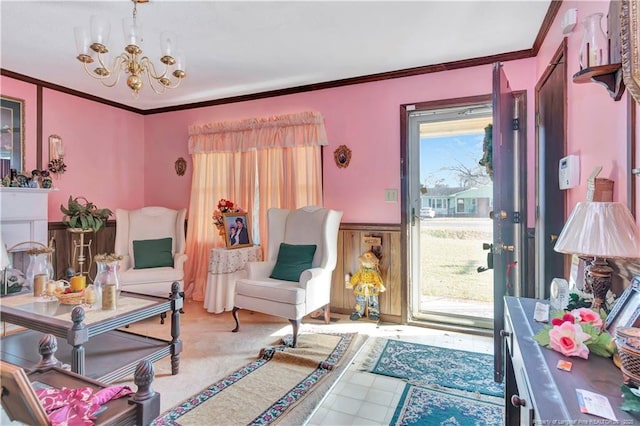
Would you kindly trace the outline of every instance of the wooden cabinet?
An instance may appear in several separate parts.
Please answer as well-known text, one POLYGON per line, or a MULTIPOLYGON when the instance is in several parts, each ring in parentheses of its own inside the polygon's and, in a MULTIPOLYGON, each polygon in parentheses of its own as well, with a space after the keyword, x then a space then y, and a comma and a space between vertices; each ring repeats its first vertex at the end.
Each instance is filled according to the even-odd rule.
POLYGON ((342 224, 339 232, 337 265, 333 274, 331 294, 331 310, 338 313, 347 314, 351 313, 355 304, 355 298, 352 290, 345 287, 345 274, 353 274, 359 269, 358 257, 367 251, 372 250, 380 255, 380 270, 386 291, 379 296, 381 320, 388 322, 401 323, 403 300, 401 284, 401 261, 402 255, 400 225, 342 224), (362 238, 368 236, 381 238, 381 246, 371 246, 364 243, 362 238))
POLYGON ((549 302, 534 299, 505 297, 504 329, 501 333, 505 341, 505 425, 582 424, 636 424, 637 420, 619 408, 622 402, 621 387, 623 380, 620 370, 615 367, 611 359, 590 355, 588 360, 576 357, 567 358, 558 352, 538 345, 531 337, 546 325, 532 320, 536 301, 544 303, 549 302), (575 389, 582 389, 606 396, 611 405, 619 422, 615 422, 581 412, 575 389), (573 364, 570 373, 557 368, 558 360, 569 360, 573 364))

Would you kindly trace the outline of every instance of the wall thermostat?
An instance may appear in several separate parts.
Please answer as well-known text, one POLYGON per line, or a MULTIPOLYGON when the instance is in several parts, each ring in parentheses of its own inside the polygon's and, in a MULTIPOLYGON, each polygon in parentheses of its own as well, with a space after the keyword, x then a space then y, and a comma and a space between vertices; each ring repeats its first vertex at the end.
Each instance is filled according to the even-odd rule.
POLYGON ((579 185, 580 171, 579 157, 576 155, 569 155, 559 160, 559 189, 563 190, 575 187, 579 185))
POLYGON ((565 310, 569 302, 569 287, 568 283, 565 279, 559 278, 554 278, 551 283, 550 288, 550 303, 551 307, 555 310, 565 310))

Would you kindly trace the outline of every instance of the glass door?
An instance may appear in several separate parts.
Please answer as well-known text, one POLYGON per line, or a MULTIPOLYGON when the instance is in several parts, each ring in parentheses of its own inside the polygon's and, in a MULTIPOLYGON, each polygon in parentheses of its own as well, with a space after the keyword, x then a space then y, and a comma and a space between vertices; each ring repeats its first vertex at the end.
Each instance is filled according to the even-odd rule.
POLYGON ((489 213, 493 210, 493 187, 488 159, 491 155, 492 115, 491 99, 487 96, 487 102, 445 108, 413 111, 409 115, 409 151, 410 189, 413 211, 410 239, 410 269, 412 276, 410 293, 411 307, 410 319, 489 329, 493 328, 494 297, 492 259, 493 223, 489 213))

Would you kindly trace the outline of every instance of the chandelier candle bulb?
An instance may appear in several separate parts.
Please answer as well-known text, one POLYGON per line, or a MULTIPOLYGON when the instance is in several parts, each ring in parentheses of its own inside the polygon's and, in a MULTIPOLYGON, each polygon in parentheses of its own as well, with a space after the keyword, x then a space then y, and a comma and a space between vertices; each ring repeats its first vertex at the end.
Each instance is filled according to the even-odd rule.
POLYGON ((97 15, 93 15, 90 19, 91 39, 93 43, 97 43, 104 46, 109 43, 110 31, 110 23, 103 17, 97 15))
POLYGON ((134 14, 134 18, 123 18, 122 23, 125 41, 130 45, 140 46, 143 40, 142 33, 142 25, 138 23, 134 14))
POLYGON ((166 31, 161 34, 161 51, 164 56, 173 57, 175 46, 176 35, 171 32, 166 31))

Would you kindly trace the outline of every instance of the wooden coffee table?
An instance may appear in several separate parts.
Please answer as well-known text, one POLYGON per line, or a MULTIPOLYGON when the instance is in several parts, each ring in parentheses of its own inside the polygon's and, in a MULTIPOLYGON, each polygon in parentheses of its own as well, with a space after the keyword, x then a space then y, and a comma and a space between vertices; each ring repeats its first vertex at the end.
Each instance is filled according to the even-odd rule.
POLYGON ((122 291, 115 311, 103 311, 99 309, 86 309, 81 306, 63 305, 56 301, 44 302, 28 293, 0 298, 0 320, 29 329, 1 338, 0 359, 31 370, 39 361, 38 343, 43 334, 48 333, 58 337, 58 350, 55 355, 61 362, 70 364, 73 372, 107 383, 112 382, 133 372, 140 360, 156 361, 170 355, 172 375, 178 374, 182 342, 179 338, 180 332, 180 311, 183 301, 179 294, 179 286, 174 282, 171 294, 165 297, 146 295, 122 291), (144 336, 121 329, 133 323, 162 314, 171 311, 170 340, 144 336))

